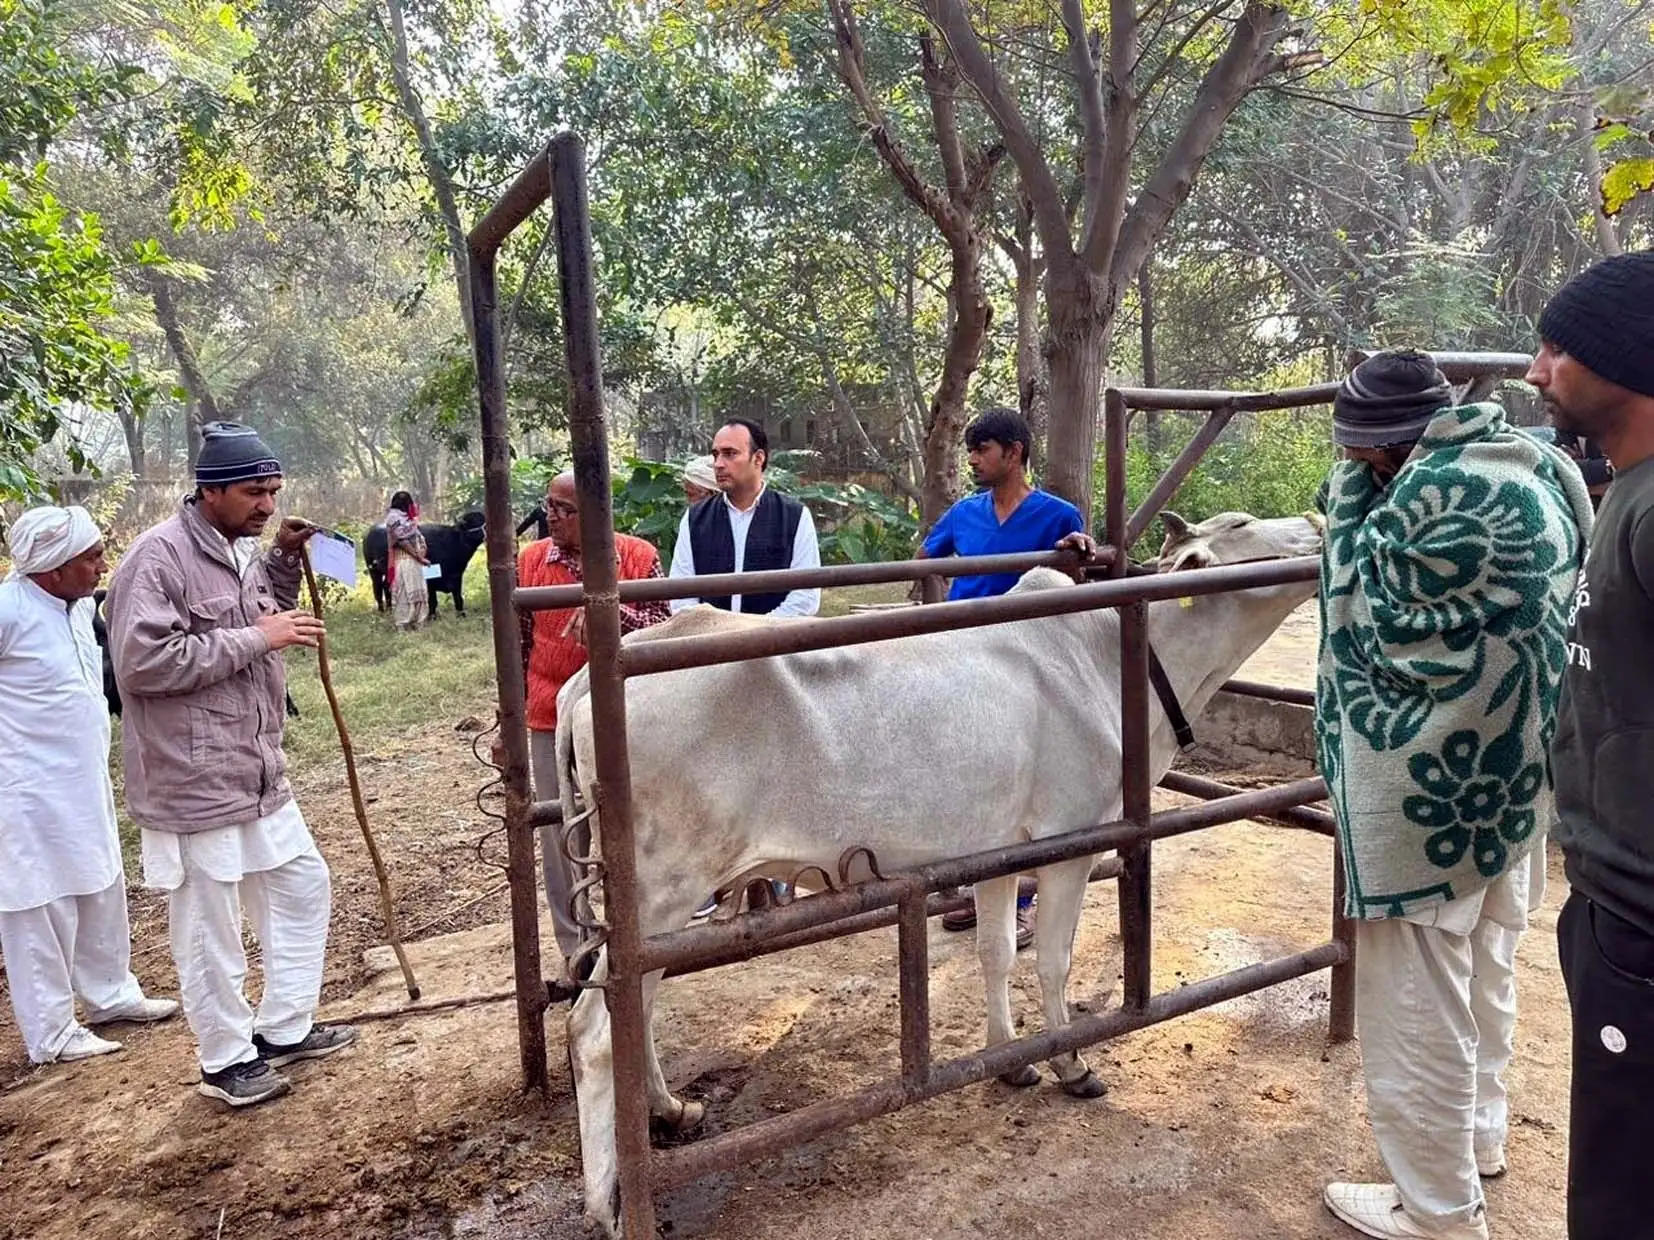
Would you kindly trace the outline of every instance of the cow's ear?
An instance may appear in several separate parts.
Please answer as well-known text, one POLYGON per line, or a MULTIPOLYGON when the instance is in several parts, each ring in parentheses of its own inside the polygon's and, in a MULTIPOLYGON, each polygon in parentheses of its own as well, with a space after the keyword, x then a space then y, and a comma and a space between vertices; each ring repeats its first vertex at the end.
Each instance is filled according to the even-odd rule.
POLYGON ((1178 514, 1170 510, 1164 510, 1160 515, 1160 519, 1169 539, 1173 541, 1178 541, 1188 538, 1192 535, 1192 530, 1188 522, 1178 514))

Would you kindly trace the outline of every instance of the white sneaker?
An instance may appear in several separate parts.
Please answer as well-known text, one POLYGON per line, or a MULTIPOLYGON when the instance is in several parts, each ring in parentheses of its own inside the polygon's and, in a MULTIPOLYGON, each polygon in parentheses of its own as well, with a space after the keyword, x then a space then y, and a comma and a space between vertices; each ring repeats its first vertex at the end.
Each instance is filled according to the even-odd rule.
POLYGON ((152 1023, 166 1020, 177 1014, 181 1007, 176 1000, 144 997, 132 1004, 87 1016, 87 1024, 99 1025, 119 1022, 152 1023))
POLYGON ((1491 1179, 1504 1176, 1508 1169, 1505 1147, 1502 1142, 1495 1145, 1475 1149, 1475 1160, 1479 1177, 1491 1179))
POLYGON ((71 1062, 117 1052, 124 1049, 122 1043, 101 1038, 90 1030, 83 1027, 77 1027, 63 1047, 55 1057, 58 1062, 71 1062))
POLYGON ((1484 1212, 1479 1212, 1472 1222, 1428 1230, 1407 1212, 1394 1185, 1387 1183, 1330 1183, 1324 1191, 1324 1203, 1337 1218, 1363 1234, 1381 1240, 1489 1240, 1484 1212))

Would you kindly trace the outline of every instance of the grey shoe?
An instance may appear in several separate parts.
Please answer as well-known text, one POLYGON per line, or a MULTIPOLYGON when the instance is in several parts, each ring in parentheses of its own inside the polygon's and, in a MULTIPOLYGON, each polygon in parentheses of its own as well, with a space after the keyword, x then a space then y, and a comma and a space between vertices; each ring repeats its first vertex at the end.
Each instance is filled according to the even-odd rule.
POLYGON ((290 1091, 292 1084, 260 1057, 215 1072, 204 1072, 197 1087, 199 1094, 227 1104, 233 1108, 247 1107, 276 1098, 290 1091))
POLYGON ((1036 921, 1035 906, 1031 903, 1026 905, 1019 904, 1016 910, 1015 924, 1016 928, 1016 951, 1022 951, 1034 944, 1036 933, 1036 921))
POLYGON ((272 1043, 256 1033, 253 1042, 262 1059, 272 1067, 279 1067, 300 1060, 324 1058, 348 1047, 357 1040, 357 1032, 353 1026, 339 1024, 335 1025, 317 1023, 313 1025, 308 1035, 299 1042, 284 1044, 272 1043))

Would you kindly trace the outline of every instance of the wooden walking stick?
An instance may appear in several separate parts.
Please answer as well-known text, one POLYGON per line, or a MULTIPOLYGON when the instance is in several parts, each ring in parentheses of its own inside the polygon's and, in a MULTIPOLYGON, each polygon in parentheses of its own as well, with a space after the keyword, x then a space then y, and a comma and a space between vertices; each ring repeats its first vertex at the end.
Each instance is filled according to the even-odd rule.
MULTIPOLYGON (((320 677, 342 748, 354 809, 377 877, 388 940, 400 966, 410 1000, 418 1001, 420 992, 398 932, 389 877, 369 825, 354 756, 352 744, 332 680, 326 635, 322 634, 317 645, 320 677)), ((307 545, 301 545, 301 558, 305 579, 310 592, 313 612, 318 620, 323 620, 323 605, 311 562, 307 545)))

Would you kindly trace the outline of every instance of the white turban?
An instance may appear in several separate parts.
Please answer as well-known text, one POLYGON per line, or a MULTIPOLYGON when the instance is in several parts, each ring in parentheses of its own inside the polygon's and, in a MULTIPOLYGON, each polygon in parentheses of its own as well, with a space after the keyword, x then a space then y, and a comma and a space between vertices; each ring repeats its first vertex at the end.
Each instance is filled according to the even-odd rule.
POLYGON ((45 506, 28 510, 14 522, 5 533, 12 560, 12 569, 8 578, 45 573, 57 569, 102 541, 103 535, 90 515, 82 506, 64 508, 45 506))
POLYGON ((682 468, 682 479, 688 483, 709 491, 717 491, 719 488, 714 468, 713 458, 709 456, 692 457, 682 468))

